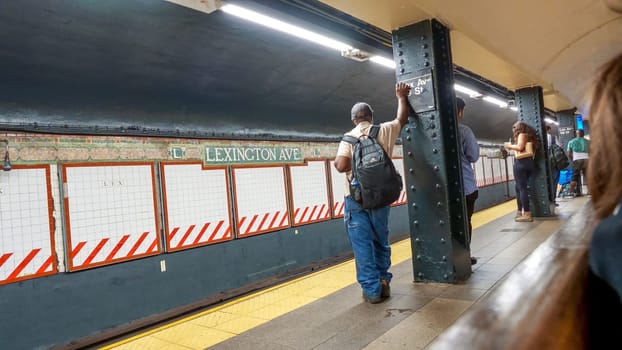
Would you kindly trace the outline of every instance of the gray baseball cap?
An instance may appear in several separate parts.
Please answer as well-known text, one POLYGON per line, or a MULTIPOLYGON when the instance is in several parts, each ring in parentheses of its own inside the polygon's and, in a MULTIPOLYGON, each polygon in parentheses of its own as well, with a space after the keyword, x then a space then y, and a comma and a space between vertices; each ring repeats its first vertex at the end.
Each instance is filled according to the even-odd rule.
POLYGON ((351 119, 353 120, 357 118, 358 117, 368 116, 372 116, 373 118, 373 111, 369 104, 368 104, 364 102, 358 102, 352 107, 351 112, 351 119))

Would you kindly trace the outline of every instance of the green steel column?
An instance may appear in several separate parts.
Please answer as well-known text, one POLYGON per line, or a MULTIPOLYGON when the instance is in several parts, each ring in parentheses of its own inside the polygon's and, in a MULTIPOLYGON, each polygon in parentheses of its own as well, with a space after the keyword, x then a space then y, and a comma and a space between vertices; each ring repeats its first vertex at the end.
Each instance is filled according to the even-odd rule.
POLYGON ((516 91, 516 99, 519 110, 519 120, 526 123, 535 129, 541 147, 536 151, 535 164, 536 169, 531 177, 529 184, 529 192, 531 212, 533 216, 538 217, 554 216, 554 203, 550 201, 550 170, 548 166, 548 159, 549 155, 544 120, 544 108, 542 88, 540 87, 523 88, 516 91))
POLYGON ((468 278, 471 273, 469 242, 467 231, 466 211, 460 163, 460 145, 456 118, 455 95, 453 88, 453 68, 449 32, 447 28, 436 20, 427 20, 393 31, 393 47, 397 81, 411 84, 412 90, 409 100, 418 115, 410 119, 402 132, 405 176, 408 194, 410 229, 412 247, 414 280, 453 283, 468 278))

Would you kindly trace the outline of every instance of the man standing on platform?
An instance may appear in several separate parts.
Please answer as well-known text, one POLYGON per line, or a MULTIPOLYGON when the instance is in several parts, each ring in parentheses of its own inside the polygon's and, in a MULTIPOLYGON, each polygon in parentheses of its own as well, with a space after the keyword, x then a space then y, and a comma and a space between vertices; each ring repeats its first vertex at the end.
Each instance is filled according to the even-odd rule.
POLYGON ((572 161, 572 167, 573 173, 569 191, 571 196, 582 193, 579 188, 575 194, 577 183, 581 183, 581 174, 587 180, 587 176, 586 174, 589 155, 589 141, 584 138, 584 130, 576 130, 576 135, 577 137, 570 140, 567 146, 568 156, 572 161))
MULTIPOLYGON (((470 245, 472 230, 472 225, 471 220, 474 210, 474 206, 475 202, 478 197, 478 189, 472 164, 478 161, 480 152, 478 143, 472 130, 467 126, 462 123, 464 116, 465 101, 459 97, 456 97, 456 107, 459 124, 459 134, 461 145, 461 164, 464 190, 466 201, 469 241, 470 245)), ((471 265, 477 264, 477 259, 471 256, 471 265)))
MULTIPOLYGON (((357 276, 357 280, 362 287, 364 300, 373 304, 380 303, 390 296, 390 282, 393 275, 388 271, 391 265, 391 249, 388 239, 389 230, 388 224, 390 205, 375 209, 363 209, 360 204, 349 195, 353 152, 353 145, 345 141, 340 141, 334 165, 338 172, 347 172, 346 192, 344 218, 347 233, 354 253, 357 276)), ((396 140, 402 128, 408 122, 409 107, 408 96, 410 92, 410 86, 403 83, 397 83, 395 93, 398 100, 397 116, 394 120, 380 124, 376 139, 390 158, 396 140)), ((352 107, 351 114, 351 119, 355 127, 344 135, 353 137, 357 139, 363 135, 369 135, 373 120, 373 111, 367 103, 359 102, 352 107)))
POLYGON ((559 151, 564 152, 557 136, 553 134, 551 126, 547 125, 546 127, 547 137, 547 144, 549 152, 549 166, 550 172, 551 190, 551 194, 550 199, 554 202, 556 206, 558 205, 555 201, 557 191, 557 187, 559 180, 560 173, 559 164, 556 163, 555 153, 553 148, 559 147, 559 151))

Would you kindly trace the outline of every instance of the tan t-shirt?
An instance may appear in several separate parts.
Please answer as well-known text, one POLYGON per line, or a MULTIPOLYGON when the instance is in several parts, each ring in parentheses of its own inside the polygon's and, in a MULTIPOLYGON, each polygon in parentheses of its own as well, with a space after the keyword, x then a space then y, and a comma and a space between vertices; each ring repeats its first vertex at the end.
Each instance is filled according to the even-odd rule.
MULTIPOLYGON (((393 148, 396 140, 399 135, 401 130, 401 126, 398 118, 391 121, 379 124, 380 128, 378 132, 377 141, 384 149, 391 158, 392 156, 393 148)), ((357 124, 355 128, 345 134, 354 137, 358 138, 363 135, 368 135, 372 124, 366 121, 357 124)), ((351 159, 353 152, 353 145, 344 141, 341 141, 337 151, 337 156, 343 156, 351 159)), ((348 180, 351 176, 351 171, 346 173, 345 192, 347 196, 349 193, 349 182, 348 180)))

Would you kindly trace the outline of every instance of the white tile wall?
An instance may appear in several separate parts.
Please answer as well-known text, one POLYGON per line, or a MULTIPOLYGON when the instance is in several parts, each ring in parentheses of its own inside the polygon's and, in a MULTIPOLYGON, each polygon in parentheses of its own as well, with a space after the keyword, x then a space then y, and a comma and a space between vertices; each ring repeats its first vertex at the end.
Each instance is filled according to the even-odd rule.
POLYGON ((152 170, 152 165, 104 165, 100 166, 66 166, 66 182, 69 217, 68 224, 70 228, 72 252, 80 242, 87 242, 76 256, 72 256, 72 267, 78 267, 100 263, 106 263, 134 257, 138 255, 158 252, 150 249, 157 238, 152 170), (130 236, 113 257, 108 256, 126 235, 130 236), (88 262, 89 257, 104 241, 106 242, 98 253, 88 262), (146 231, 147 235, 140 241, 146 231), (137 244, 138 248, 131 252, 137 244))
POLYGON ((336 170, 332 163, 329 163, 331 171, 332 198, 333 213, 333 217, 339 217, 343 216, 344 204, 344 198, 346 194, 345 190, 346 182, 346 173, 340 173, 336 170))
POLYGON ((167 216, 168 222, 167 237, 171 237, 171 232, 177 232, 168 243, 170 248, 175 249, 191 246, 208 242, 232 238, 232 233, 229 212, 229 206, 226 169, 202 169, 201 164, 169 164, 163 166, 165 183, 167 216), (190 232, 186 237, 185 232, 190 232))
POLYGON ((242 236, 258 232, 265 232, 281 228, 290 226, 289 220, 286 216, 288 208, 285 190, 285 185, 284 168, 281 166, 273 167, 247 168, 233 168, 235 180, 235 188, 236 198, 235 203, 237 207, 238 219, 238 224, 242 218, 246 218, 244 223, 240 226, 238 235, 242 236), (278 217, 275 221, 276 227, 269 228, 268 225, 278 213, 278 217), (261 222, 267 213, 268 219, 261 226, 261 222), (253 217, 257 215, 258 219, 251 224, 253 217), (279 226, 282 221, 283 225, 279 226))
MULTIPOLYGON (((52 250, 48 201, 48 185, 46 177, 46 165, 39 168, 15 168, 8 172, 0 172, 0 258, 10 253, 10 257, 0 267, 0 282, 5 281, 12 275, 14 275, 11 279, 23 277, 35 274, 52 257, 52 250), (20 265, 24 263, 29 255, 35 255, 20 271, 16 271, 20 265)), ((53 264, 49 264, 43 269, 45 273, 53 272, 53 264)))
POLYGON ((297 214, 294 218, 294 224, 330 219, 330 209, 328 199, 328 187, 325 165, 325 161, 310 161, 306 166, 291 166, 290 168, 292 199, 293 207, 292 211, 297 214))

